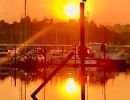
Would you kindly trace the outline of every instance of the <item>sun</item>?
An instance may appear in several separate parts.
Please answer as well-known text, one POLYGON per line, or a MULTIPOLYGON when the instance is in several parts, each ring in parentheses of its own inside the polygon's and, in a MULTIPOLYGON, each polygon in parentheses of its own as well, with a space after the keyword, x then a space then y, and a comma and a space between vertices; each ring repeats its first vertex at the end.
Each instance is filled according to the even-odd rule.
POLYGON ((78 17, 79 13, 79 6, 73 3, 69 3, 71 4, 67 4, 64 8, 64 12, 66 16, 70 18, 74 18, 78 17))

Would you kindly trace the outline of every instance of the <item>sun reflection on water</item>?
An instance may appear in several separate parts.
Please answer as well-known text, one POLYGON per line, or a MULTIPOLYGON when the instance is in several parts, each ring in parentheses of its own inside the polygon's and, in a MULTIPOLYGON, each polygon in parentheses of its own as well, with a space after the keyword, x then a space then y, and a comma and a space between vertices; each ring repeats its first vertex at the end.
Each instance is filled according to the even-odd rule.
POLYGON ((71 94, 76 92, 77 86, 73 78, 68 78, 66 85, 66 91, 71 94))

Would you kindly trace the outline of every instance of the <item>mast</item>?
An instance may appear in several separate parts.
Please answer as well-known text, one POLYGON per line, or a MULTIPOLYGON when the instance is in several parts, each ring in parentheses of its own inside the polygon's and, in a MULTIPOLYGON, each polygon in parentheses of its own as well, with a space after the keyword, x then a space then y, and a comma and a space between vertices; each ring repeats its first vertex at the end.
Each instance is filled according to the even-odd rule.
POLYGON ((24 5, 24 20, 25 18, 24 23, 24 41, 25 51, 26 53, 26 18, 27 8, 26 10, 27 6, 26 8, 27 4, 27 1, 25 0, 24 5))
POLYGON ((80 3, 80 52, 81 66, 81 100, 85 100, 85 55, 84 57, 85 51, 85 37, 84 24, 84 4, 85 6, 84 1, 80 3))

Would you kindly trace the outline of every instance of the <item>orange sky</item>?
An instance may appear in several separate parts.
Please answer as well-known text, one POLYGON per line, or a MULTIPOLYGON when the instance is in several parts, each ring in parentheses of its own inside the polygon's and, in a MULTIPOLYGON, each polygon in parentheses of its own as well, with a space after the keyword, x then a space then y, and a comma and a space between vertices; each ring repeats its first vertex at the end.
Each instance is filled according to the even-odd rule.
MULTIPOLYGON (((100 24, 112 24, 119 23, 123 24, 130 23, 130 12, 129 8, 130 4, 130 0, 88 0, 88 1, 86 4, 86 8, 87 10, 87 5, 88 3, 89 15, 89 19, 94 19, 96 23, 100 24)), ((44 17, 45 16, 50 18, 53 17, 55 21, 56 20, 67 20, 69 19, 65 18, 63 10, 65 5, 69 2, 74 2, 78 5, 79 4, 81 0, 27 0, 27 14, 32 18, 36 18, 39 20, 43 19, 44 17), (62 18, 61 16, 62 14, 62 18)), ((23 17, 24 9, 24 0, 0 0, 0 19, 3 19, 7 21, 11 22, 16 20, 17 22, 19 20, 22 15, 23 17)))

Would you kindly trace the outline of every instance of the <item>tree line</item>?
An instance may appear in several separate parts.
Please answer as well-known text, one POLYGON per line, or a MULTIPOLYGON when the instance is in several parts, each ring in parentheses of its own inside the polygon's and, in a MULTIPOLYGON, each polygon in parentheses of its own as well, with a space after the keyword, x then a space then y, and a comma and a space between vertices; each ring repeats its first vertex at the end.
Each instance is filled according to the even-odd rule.
MULTIPOLYGON (((11 44, 12 43, 22 43, 26 40, 33 37, 35 35, 40 31, 46 27, 49 26, 51 26, 51 28, 45 32, 41 32, 42 35, 37 39, 36 40, 31 42, 33 44, 74 44, 79 42, 80 36, 80 21, 78 20, 70 20, 67 22, 62 22, 54 23, 52 18, 44 18, 43 20, 39 21, 35 19, 36 20, 30 20, 32 19, 28 16, 25 18, 20 18, 22 19, 18 22, 14 22, 11 24, 3 20, 0 20, 0 43, 2 44, 7 43, 11 44)), ((130 38, 129 40, 130 34, 130 24, 123 25, 117 24, 116 24, 112 26, 97 25, 92 19, 89 23, 85 17, 85 34, 86 42, 106 42, 112 44, 130 44, 130 38)))

